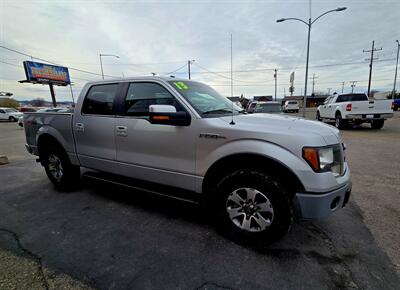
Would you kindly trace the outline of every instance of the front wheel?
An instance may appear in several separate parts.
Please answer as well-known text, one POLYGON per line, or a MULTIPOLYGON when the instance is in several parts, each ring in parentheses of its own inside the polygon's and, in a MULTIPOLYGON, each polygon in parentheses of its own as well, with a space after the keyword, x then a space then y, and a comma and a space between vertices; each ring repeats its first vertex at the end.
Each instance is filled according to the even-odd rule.
POLYGON ((44 151, 40 158, 43 166, 44 166, 47 175, 50 180, 58 189, 65 190, 69 190, 74 188, 78 184, 80 177, 80 167, 71 164, 66 154, 63 149, 58 146, 54 145, 50 145, 43 150, 44 151))
POLYGON ((371 127, 374 129, 381 129, 383 127, 384 123, 384 119, 379 119, 377 120, 372 120, 371 123, 371 127))
POLYGON ((218 197, 218 211, 219 221, 224 232, 234 239, 241 241, 252 243, 269 243, 278 240, 289 231, 293 218, 292 201, 291 203, 290 194, 281 184, 278 179, 262 171, 253 169, 245 169, 236 171, 224 177, 218 184, 216 189, 218 197))

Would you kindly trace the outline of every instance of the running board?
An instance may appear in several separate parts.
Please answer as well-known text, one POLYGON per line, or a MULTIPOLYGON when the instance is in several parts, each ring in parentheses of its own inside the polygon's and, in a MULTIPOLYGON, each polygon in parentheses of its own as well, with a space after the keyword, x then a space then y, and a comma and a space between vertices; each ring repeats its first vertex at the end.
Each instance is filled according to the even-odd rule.
POLYGON ((130 188, 136 190, 145 192, 169 198, 194 204, 201 204, 201 194, 191 191, 169 186, 154 183, 127 177, 106 173, 94 171, 88 171, 83 174, 82 178, 88 178, 92 180, 109 183, 124 187, 130 188))

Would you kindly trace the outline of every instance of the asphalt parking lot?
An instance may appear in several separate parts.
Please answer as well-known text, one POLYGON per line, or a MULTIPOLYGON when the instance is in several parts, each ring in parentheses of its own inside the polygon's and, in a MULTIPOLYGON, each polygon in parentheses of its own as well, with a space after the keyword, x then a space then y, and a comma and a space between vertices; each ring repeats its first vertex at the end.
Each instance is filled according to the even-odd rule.
MULTIPOLYGON (((372 130, 367 125, 342 132, 348 147, 347 155, 353 175, 353 194, 347 207, 326 219, 313 222, 296 222, 288 235, 279 242, 264 248, 253 248, 235 244, 218 233, 202 207, 105 184, 83 180, 80 190, 68 193, 55 191, 40 165, 25 151, 23 130, 14 123, 0 123, 0 154, 7 154, 11 164, 0 166, 0 289, 267 289, 399 289, 400 256, 400 117, 399 111, 393 119, 388 121, 382 130, 372 130)), ((315 115, 311 109, 307 116, 311 118, 315 115)))

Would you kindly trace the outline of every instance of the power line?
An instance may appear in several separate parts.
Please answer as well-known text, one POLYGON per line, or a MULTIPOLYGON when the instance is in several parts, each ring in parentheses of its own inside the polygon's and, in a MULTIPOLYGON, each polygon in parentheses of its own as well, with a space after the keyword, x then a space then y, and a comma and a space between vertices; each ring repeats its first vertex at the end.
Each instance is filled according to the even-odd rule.
MULTIPOLYGON (((35 59, 46 62, 50 64, 56 65, 60 65, 60 64, 44 59, 30 55, 26 53, 9 48, 4 46, 0 45, 0 48, 2 48, 6 50, 11 51, 15 53, 29 57, 33 59, 35 59)), ((68 66, 64 66, 71 70, 73 70, 88 74, 99 76, 103 76, 101 74, 92 72, 77 68, 68 66)), ((115 78, 119 78, 119 77, 107 75, 104 76, 115 78)))

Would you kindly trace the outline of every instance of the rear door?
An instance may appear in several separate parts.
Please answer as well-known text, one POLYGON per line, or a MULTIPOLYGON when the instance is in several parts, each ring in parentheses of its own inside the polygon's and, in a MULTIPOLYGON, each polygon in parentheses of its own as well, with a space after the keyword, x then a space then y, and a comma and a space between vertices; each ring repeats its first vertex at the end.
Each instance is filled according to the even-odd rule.
POLYGON ((82 166, 105 171, 115 172, 116 151, 115 136, 115 101, 120 89, 120 84, 116 83, 110 83, 108 84, 96 84, 90 87, 83 102, 80 112, 75 112, 73 122, 73 127, 76 144, 76 151, 82 166))
POLYGON ((198 136, 198 130, 192 116, 192 123, 188 126, 182 126, 151 124, 149 120, 149 106, 157 104, 162 105, 173 105, 177 111, 188 111, 170 91, 160 83, 151 81, 143 82, 136 82, 126 83, 126 93, 122 94, 123 98, 119 103, 121 104, 120 115, 116 120, 116 130, 117 160, 120 165, 119 169, 121 174, 131 177, 153 182, 170 185, 191 190, 194 190, 195 182, 195 165, 196 143, 198 136))

